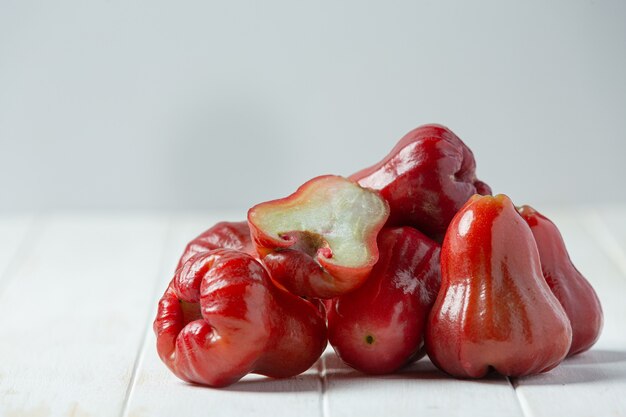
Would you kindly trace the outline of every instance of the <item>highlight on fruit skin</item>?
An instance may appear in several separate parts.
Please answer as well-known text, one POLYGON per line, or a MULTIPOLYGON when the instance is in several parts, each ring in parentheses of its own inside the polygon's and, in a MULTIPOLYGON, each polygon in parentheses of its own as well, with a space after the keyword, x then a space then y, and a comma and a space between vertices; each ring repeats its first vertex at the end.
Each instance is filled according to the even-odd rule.
POLYGON ((572 331, 567 315, 543 278, 537 246, 530 228, 517 212, 510 199, 506 195, 472 197, 452 220, 443 243, 441 257, 442 285, 429 317, 425 338, 427 352, 434 364, 448 374, 463 378, 481 378, 492 369, 506 376, 524 376, 548 371, 558 365, 566 356, 571 345, 572 331))
POLYGON ((330 298, 349 292, 362 284, 376 263, 379 255, 376 240, 378 234, 389 216, 389 205, 377 192, 364 188, 354 182, 340 176, 326 175, 312 179, 304 184, 294 193, 288 197, 259 204, 249 209, 248 220, 252 236, 258 252, 273 279, 296 295, 318 298, 330 298))

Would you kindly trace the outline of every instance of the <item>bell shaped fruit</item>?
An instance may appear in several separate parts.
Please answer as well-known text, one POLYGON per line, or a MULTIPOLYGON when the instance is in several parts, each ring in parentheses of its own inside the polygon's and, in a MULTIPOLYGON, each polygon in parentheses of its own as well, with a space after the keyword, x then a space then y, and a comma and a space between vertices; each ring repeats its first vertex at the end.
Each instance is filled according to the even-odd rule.
POLYGON ((274 280, 296 295, 318 298, 329 298, 349 292, 362 284, 378 260, 377 235, 390 214, 387 203, 377 192, 363 188, 354 182, 339 176, 328 175, 315 178, 302 185, 295 193, 285 198, 259 204, 249 209, 248 220, 253 240, 262 259, 274 280))
POLYGON ((571 261, 562 237, 556 225, 547 218, 529 206, 518 207, 518 211, 530 227, 538 248, 543 275, 548 285, 563 307, 570 321, 572 328, 572 343, 568 355, 573 355, 587 350, 598 340, 603 324, 603 314, 600 302, 592 286, 576 268, 571 261))
POLYGON ((332 300, 328 313, 329 341, 342 360, 354 368, 363 372, 376 374, 393 372, 423 355, 422 345, 425 322, 440 286, 439 245, 412 227, 384 228, 378 235, 379 259, 365 283, 354 291, 332 300))
POLYGON ((216 249, 227 248, 242 251, 254 256, 256 255, 256 251, 250 235, 250 231, 246 221, 236 222, 227 222, 223 221, 216 224, 212 227, 205 231, 188 243, 180 259, 176 269, 180 268, 188 259, 198 253, 216 249))
POLYGON ((430 314, 425 337, 426 350, 435 365, 453 376, 475 378, 484 377, 492 368, 501 374, 509 376, 523 376, 547 371, 558 365, 566 356, 571 344, 572 330, 565 312, 543 278, 537 247, 530 228, 517 212, 510 199, 506 195, 475 196, 458 212, 451 223, 442 246, 441 261, 442 282, 440 291, 430 314))
POLYGON ((173 373, 185 381, 217 387, 230 385, 251 372, 278 378, 296 375, 306 370, 319 358, 327 343, 327 333, 324 314, 315 305, 274 286, 262 265, 250 255, 232 249, 219 249, 214 251, 197 253, 180 268, 160 301, 154 328, 157 338, 157 349, 160 357, 173 373))
POLYGON ((361 185, 378 191, 390 203, 390 216, 387 226, 413 226, 435 240, 441 243, 448 225, 456 213, 473 194, 491 194, 491 187, 476 178, 476 164, 472 151, 448 128, 433 123, 416 128, 404 136, 384 159, 372 166, 355 173, 350 177, 361 185))

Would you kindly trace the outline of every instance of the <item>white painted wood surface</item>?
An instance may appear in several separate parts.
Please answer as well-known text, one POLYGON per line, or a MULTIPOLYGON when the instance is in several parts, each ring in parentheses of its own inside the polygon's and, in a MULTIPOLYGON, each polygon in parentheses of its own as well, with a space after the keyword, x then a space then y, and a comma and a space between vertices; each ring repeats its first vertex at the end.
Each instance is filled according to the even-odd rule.
POLYGON ((4 289, 0 298, 0 413, 6 416, 108 416, 120 414, 144 331, 146 318, 153 299, 151 290, 158 275, 168 224, 167 218, 149 216, 52 216, 38 224, 37 238, 30 242, 19 262, 2 277, 4 289))
POLYGON ((546 212, 561 229, 574 262, 598 290, 605 312, 605 327, 601 339, 591 351, 569 359, 548 374, 511 381, 495 375, 480 381, 463 381, 444 376, 425 358, 396 375, 369 377, 348 368, 328 349, 318 363, 303 375, 287 380, 274 380, 252 375, 226 389, 211 389, 186 384, 175 378, 157 358, 152 323, 157 303, 186 242, 219 220, 242 220, 245 212, 165 215, 143 214, 70 214, 42 216, 0 216, 0 416, 201 416, 205 415, 236 416, 468 416, 626 416, 626 216, 626 207, 604 209, 556 210, 546 212))

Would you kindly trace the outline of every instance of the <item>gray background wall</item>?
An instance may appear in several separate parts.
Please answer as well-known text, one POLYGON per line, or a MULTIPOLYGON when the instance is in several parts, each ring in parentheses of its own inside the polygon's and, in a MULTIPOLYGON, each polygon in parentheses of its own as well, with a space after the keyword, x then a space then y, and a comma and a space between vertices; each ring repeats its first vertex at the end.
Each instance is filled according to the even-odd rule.
POLYGON ((259 201, 286 195, 310 177, 325 173, 349 174, 382 158, 405 132, 428 121, 448 124, 476 153, 479 176, 497 191, 507 193, 518 203, 561 204, 626 201, 623 183, 626 171, 626 1, 418 1, 396 2, 335 1, 321 2, 265 1, 176 2, 158 1, 70 1, 42 2, 0 0, 0 210, 110 208, 245 208, 259 201))

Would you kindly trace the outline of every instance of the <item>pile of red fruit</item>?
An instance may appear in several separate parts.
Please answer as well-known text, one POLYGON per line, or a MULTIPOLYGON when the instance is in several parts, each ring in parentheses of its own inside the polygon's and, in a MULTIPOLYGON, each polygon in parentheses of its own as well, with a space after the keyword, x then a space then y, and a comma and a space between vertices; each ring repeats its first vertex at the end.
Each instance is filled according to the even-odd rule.
POLYGON ((528 206, 516 207, 506 195, 491 196, 491 188, 476 178, 474 157, 470 149, 450 130, 438 125, 426 125, 409 132, 381 162, 350 177, 322 176, 310 180, 286 198, 259 204, 249 209, 247 222, 218 223, 188 244, 159 306, 154 325, 159 356, 172 372, 185 381, 219 387, 229 385, 251 372, 277 378, 294 376, 308 369, 320 356, 329 342, 344 362, 358 370, 376 374, 393 372, 427 354, 436 366, 453 377, 480 378, 492 370, 508 376, 522 376, 549 371, 566 357, 589 349, 598 338, 603 320, 601 305, 592 287, 572 264, 558 229, 550 220, 528 206))

